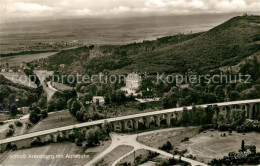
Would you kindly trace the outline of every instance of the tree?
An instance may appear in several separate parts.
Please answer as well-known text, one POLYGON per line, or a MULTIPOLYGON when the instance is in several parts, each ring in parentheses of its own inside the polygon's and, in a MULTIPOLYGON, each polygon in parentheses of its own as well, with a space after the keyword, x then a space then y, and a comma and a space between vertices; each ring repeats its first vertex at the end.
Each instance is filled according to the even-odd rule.
POLYGON ((216 95, 213 93, 203 93, 202 95, 203 103, 212 103, 216 102, 217 98, 216 100, 216 95))
POLYGON ((209 106, 205 109, 205 118, 204 123, 208 124, 212 124, 213 120, 214 113, 215 111, 213 107, 209 106))
POLYGON ((76 114, 76 118, 79 122, 83 122, 84 120, 84 114, 85 112, 81 110, 79 112, 78 110, 76 114))
POLYGON ((70 110, 73 115, 75 116, 78 110, 79 111, 81 109, 81 105, 76 99, 72 104, 71 106, 71 110, 70 110))
POLYGON ((44 119, 48 117, 48 112, 46 110, 42 110, 44 111, 41 111, 41 118, 44 119))
POLYGON ((47 112, 53 112, 54 111, 56 107, 56 104, 52 99, 48 104, 47 108, 47 112))
POLYGON ((31 122, 35 124, 35 123, 39 122, 40 118, 41 118, 40 115, 39 115, 34 111, 33 110, 30 114, 29 119, 31 122))
POLYGON ((89 48, 91 51, 94 47, 94 45, 90 45, 89 48))
POLYGON ((189 125, 190 121, 190 117, 189 110, 187 108, 183 108, 182 116, 181 121, 184 126, 185 126, 189 125))
POLYGON ((239 92, 235 91, 230 91, 228 94, 229 100, 231 101, 235 101, 240 99, 240 95, 239 92))
POLYGON ((108 135, 110 132, 111 131, 113 130, 112 124, 105 120, 103 124, 102 125, 102 129, 105 134, 108 135))
POLYGON ((161 147, 158 148, 164 151, 169 152, 173 149, 172 144, 168 141, 161 147))
POLYGON ((116 100, 119 105, 120 103, 125 101, 126 100, 126 96, 124 92, 120 90, 117 90, 116 93, 116 100))
POLYGON ((223 99, 224 93, 224 89, 223 85, 217 85, 214 90, 214 92, 216 95, 219 101, 222 101, 223 99))
POLYGON ((16 95, 17 94, 13 93, 9 95, 8 99, 9 103, 14 103, 16 99, 16 95))
POLYGON ((107 93, 104 98, 105 102, 105 104, 110 104, 110 97, 107 93))
POLYGON ((39 98, 38 104, 40 108, 45 109, 47 105, 46 102, 47 104, 47 98, 44 92, 43 94, 40 99, 39 98))
POLYGON ((101 132, 99 127, 95 127, 93 128, 88 130, 86 134, 86 140, 89 146, 94 146, 98 145, 100 140, 101 132))
POLYGON ((75 100, 76 99, 72 98, 68 100, 67 103, 67 107, 69 110, 70 111, 71 111, 71 107, 73 103, 75 100))
POLYGON ((66 107, 66 103, 65 98, 59 98, 54 102, 56 103, 55 108, 56 106, 56 110, 61 110, 65 108, 66 107))
POLYGON ((90 101, 91 103, 93 99, 93 95, 89 94, 91 93, 87 93, 84 95, 84 99, 85 101, 90 103, 90 101))
POLYGON ((165 96, 164 98, 163 96, 162 102, 163 106, 165 109, 169 108, 169 99, 165 96))
POLYGON ((245 150, 245 142, 246 141, 242 140, 241 145, 241 151, 244 152, 245 150))
POLYGON ((20 121, 16 121, 15 124, 18 128, 19 127, 23 126, 23 122, 22 124, 20 121))
POLYGON ((17 108, 16 104, 12 104, 10 108, 11 117, 12 116, 16 116, 17 114, 17 108))

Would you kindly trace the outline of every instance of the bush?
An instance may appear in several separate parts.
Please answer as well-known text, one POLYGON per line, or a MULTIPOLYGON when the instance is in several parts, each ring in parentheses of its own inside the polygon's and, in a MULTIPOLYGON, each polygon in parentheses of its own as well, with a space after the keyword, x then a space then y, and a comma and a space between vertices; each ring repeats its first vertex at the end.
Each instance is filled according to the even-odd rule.
POLYGON ((185 137, 181 142, 184 142, 189 141, 189 137, 185 137))
POLYGON ((15 124, 18 128, 19 127, 23 126, 23 122, 22 124, 20 121, 16 121, 15 124))
POLYGON ((15 128, 14 127, 13 124, 10 124, 9 127, 11 129, 15 128))
POLYGON ((77 138, 76 140, 75 138, 75 144, 78 146, 82 146, 82 144, 81 140, 77 138))
POLYGON ((147 158, 147 160, 150 160, 159 155, 159 153, 155 152, 153 152, 149 151, 147 158))
POLYGON ((6 137, 9 137, 13 135, 14 134, 14 130, 13 129, 9 129, 7 133, 6 132, 6 137))
POLYGON ((15 150, 17 149, 17 146, 13 143, 8 143, 6 147, 6 150, 12 150, 10 149, 15 150))
POLYGON ((62 142, 66 140, 66 137, 65 136, 62 132, 58 134, 57 138, 57 142, 62 142))
POLYGON ((172 144, 168 141, 162 146, 158 148, 164 151, 169 152, 173 149, 172 144))
POLYGON ((228 131, 229 130, 229 126, 225 124, 220 124, 218 127, 219 130, 222 131, 228 131))
POLYGON ((33 138, 33 140, 31 142, 31 146, 38 146, 42 145, 42 144, 41 140, 37 137, 38 138, 33 138))

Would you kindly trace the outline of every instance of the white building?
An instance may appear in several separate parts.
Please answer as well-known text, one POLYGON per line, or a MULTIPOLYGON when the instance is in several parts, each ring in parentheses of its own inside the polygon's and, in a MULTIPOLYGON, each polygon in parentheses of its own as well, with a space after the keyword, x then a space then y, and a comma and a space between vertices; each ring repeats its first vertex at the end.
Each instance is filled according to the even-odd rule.
POLYGON ((100 96, 93 96, 93 100, 92 98, 94 104, 95 103, 97 102, 98 99, 99 103, 99 104, 103 105, 105 102, 104 97, 100 96))
POLYGON ((131 90, 136 90, 140 87, 142 79, 141 80, 141 76, 140 76, 136 73, 132 73, 128 74, 128 75, 126 79, 126 88, 130 89, 131 90))

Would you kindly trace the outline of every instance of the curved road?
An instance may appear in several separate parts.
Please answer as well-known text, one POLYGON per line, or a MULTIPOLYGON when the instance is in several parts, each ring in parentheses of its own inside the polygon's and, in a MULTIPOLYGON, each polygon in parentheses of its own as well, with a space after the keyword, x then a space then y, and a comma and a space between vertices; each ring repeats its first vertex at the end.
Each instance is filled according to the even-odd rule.
MULTIPOLYGON (((178 155, 173 155, 164 151, 154 148, 150 147, 140 143, 136 140, 138 136, 145 135, 153 133, 160 132, 168 130, 174 130, 172 129, 164 129, 166 130, 161 130, 146 132, 137 134, 129 135, 125 134, 121 134, 111 133, 110 136, 112 140, 112 142, 110 146, 105 150, 93 159, 86 164, 85 166, 92 166, 100 160, 106 155, 110 152, 117 147, 121 145, 126 145, 134 147, 134 149, 126 154, 118 158, 111 166, 115 166, 123 159, 135 151, 139 149, 145 149, 151 151, 156 152, 162 155, 166 156, 170 158, 174 157, 175 159, 179 159, 180 156, 178 155)), ((182 157, 181 156, 181 160, 185 161, 185 162, 189 163, 194 166, 198 165, 205 166, 207 165, 205 164, 188 158, 182 157)))
POLYGON ((52 86, 49 80, 49 83, 48 81, 46 85, 45 81, 45 77, 46 78, 53 74, 54 73, 49 71, 43 70, 34 70, 35 75, 36 74, 40 81, 44 91, 47 97, 47 101, 50 101, 52 97, 57 90, 58 89, 56 89, 53 87, 52 86))

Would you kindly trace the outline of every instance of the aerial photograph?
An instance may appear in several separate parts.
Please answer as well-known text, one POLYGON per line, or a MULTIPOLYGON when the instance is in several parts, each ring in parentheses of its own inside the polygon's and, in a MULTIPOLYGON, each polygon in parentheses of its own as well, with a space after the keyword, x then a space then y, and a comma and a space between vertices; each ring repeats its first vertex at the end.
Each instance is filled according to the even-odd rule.
POLYGON ((254 0, 0 0, 0 166, 176 166, 260 166, 260 0, 254 0))

